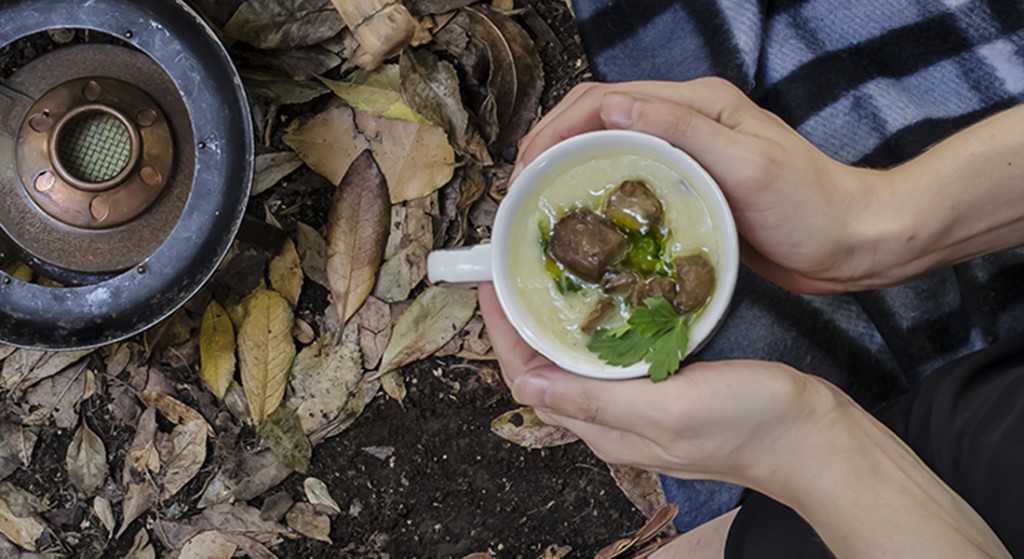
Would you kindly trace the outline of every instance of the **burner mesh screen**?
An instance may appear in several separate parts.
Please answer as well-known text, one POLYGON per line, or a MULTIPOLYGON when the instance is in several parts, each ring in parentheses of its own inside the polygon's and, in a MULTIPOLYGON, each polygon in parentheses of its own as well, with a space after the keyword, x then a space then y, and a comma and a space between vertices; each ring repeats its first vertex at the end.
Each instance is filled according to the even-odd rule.
POLYGON ((132 148, 130 135, 123 123, 112 115, 102 112, 90 112, 77 117, 66 125, 58 141, 57 150, 61 163, 72 176, 86 183, 102 183, 112 180, 120 174, 130 162, 132 148))

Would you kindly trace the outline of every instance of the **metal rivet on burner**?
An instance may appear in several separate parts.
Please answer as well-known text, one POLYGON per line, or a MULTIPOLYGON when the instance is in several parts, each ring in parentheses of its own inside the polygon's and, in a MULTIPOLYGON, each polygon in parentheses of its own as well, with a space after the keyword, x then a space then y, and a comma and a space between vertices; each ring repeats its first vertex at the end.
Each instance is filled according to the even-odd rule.
POLYGON ((141 179, 149 186, 156 186, 161 182, 162 178, 159 172, 153 167, 148 165, 141 168, 140 175, 141 179))
POLYGON ((83 95, 87 100, 92 101, 96 101, 100 96, 102 92, 101 86, 95 81, 89 81, 83 89, 83 95))
POLYGON ((98 196, 93 199, 90 205, 91 216, 98 221, 101 222, 107 219, 110 213, 110 205, 108 200, 102 196, 98 196))
POLYGON ((156 112, 152 109, 145 109, 137 113, 136 118, 136 122, 143 127, 147 127, 156 123, 158 116, 156 112))
POLYGON ((56 178, 50 171, 44 171, 36 177, 34 185, 37 191, 42 192, 47 192, 55 186, 56 178))

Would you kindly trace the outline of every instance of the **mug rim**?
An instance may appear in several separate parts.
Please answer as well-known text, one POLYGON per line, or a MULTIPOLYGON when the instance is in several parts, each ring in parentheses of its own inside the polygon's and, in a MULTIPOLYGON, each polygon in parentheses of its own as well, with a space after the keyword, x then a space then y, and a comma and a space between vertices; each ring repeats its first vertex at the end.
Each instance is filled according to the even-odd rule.
POLYGON ((625 367, 602 363, 596 370, 592 363, 580 364, 575 356, 560 344, 540 335, 530 326, 525 308, 512 303, 514 284, 511 264, 508 260, 511 228, 515 217, 525 200, 552 168, 575 155, 592 149, 618 145, 628 146, 627 151, 647 155, 667 165, 683 176, 704 204, 716 226, 719 243, 716 287, 709 304, 693 324, 687 356, 696 352, 708 341, 725 318, 734 293, 739 267, 739 250, 738 235, 730 207, 721 189, 711 175, 691 156, 681 149, 660 138, 648 134, 625 130, 600 130, 571 137, 549 148, 528 165, 510 186, 506 197, 499 206, 492 233, 492 271, 495 288, 501 307, 515 329, 531 347, 563 369, 587 377, 612 380, 646 377, 649 364, 644 361, 625 367))

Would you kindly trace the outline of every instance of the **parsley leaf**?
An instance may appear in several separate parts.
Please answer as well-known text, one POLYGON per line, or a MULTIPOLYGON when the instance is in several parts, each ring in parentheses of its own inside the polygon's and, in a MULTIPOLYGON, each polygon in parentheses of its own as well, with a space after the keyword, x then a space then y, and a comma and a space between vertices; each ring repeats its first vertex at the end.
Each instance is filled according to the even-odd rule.
POLYGON ((689 323, 686 315, 679 315, 664 297, 659 296, 645 300, 645 306, 637 308, 624 326, 613 329, 599 329, 587 345, 588 349, 610 365, 627 366, 643 361, 650 363, 648 374, 655 383, 664 380, 678 369, 688 350, 689 338, 689 323))

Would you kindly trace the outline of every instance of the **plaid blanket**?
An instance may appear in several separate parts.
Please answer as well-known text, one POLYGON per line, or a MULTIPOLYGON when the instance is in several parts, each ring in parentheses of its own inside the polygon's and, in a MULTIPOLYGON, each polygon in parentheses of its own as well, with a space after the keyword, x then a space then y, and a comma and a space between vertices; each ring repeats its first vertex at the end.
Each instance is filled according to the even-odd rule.
MULTIPOLYGON (((1024 100, 1024 2, 1015 0, 574 0, 582 39, 597 77, 608 82, 640 79, 683 80, 710 75, 725 77, 742 88, 760 105, 776 113, 826 153, 843 162, 878 168, 899 164, 967 126, 1024 100)), ((699 357, 705 359, 750 358, 777 360, 832 380, 870 409, 898 394, 937 366, 990 344, 1010 332, 1024 329, 1024 250, 1018 249, 981 258, 892 289, 827 297, 805 297, 784 292, 745 269, 741 274, 735 304, 727 323, 699 357)), ((740 490, 707 483, 664 481, 668 494, 684 506, 677 527, 686 530, 734 506, 740 490)))

